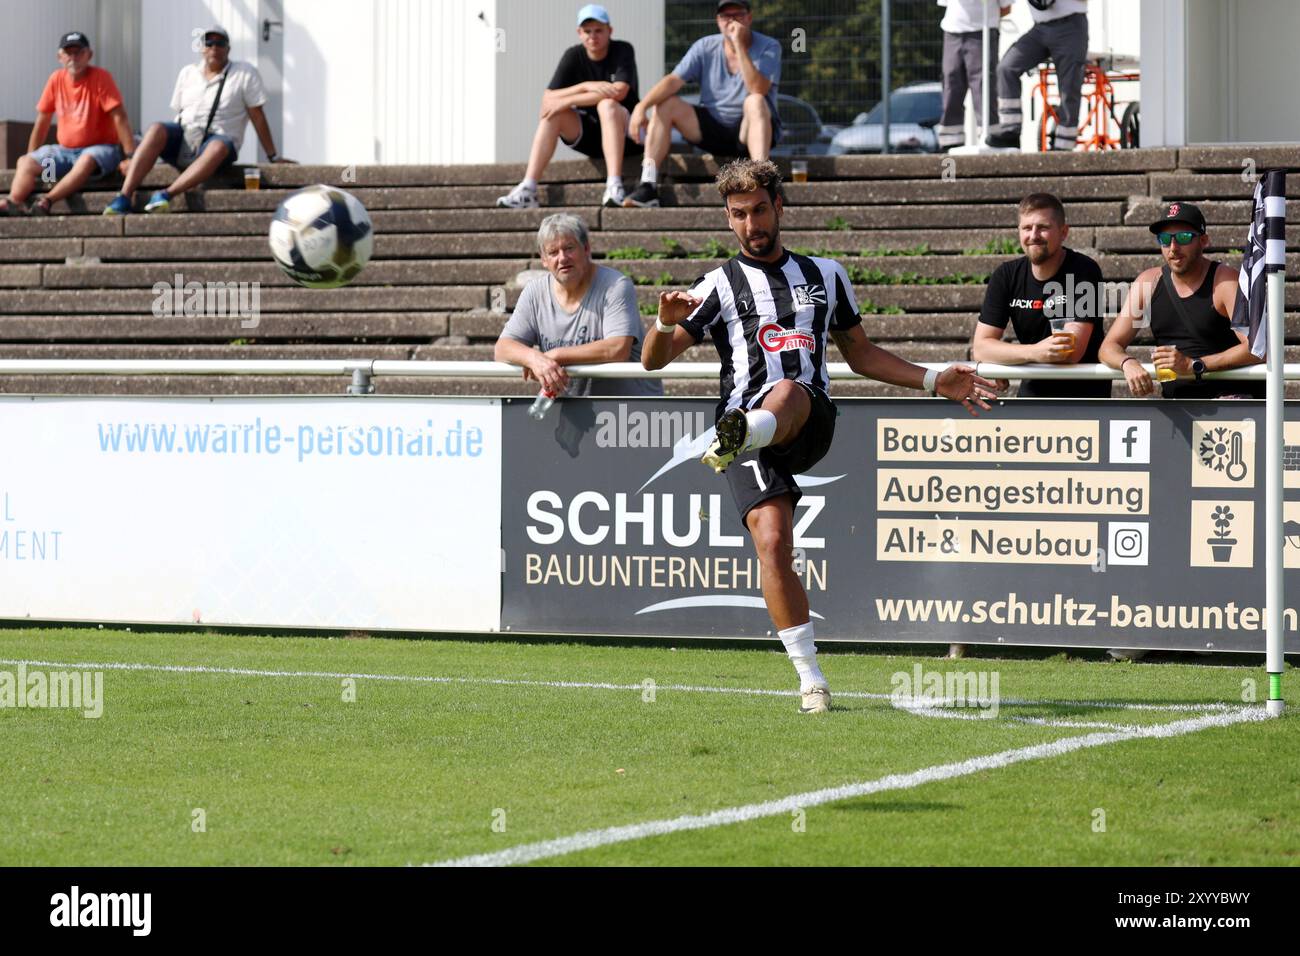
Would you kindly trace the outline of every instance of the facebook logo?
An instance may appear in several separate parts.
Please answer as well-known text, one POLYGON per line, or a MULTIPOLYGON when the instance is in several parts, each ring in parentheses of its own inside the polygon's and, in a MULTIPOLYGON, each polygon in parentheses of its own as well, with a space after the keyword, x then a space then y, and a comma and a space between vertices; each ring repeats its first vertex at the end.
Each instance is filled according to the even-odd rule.
POLYGON ((1150 464, 1150 422, 1143 420, 1110 420, 1109 425, 1109 459, 1110 463, 1150 464))

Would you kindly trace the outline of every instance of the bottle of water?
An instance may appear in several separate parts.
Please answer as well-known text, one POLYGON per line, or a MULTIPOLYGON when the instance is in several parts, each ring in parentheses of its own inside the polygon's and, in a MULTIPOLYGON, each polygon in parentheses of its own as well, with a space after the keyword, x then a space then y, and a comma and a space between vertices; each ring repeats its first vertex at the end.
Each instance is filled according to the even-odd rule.
POLYGON ((554 403, 555 399, 554 394, 542 388, 530 408, 528 413, 531 418, 537 421, 541 421, 545 416, 554 403))

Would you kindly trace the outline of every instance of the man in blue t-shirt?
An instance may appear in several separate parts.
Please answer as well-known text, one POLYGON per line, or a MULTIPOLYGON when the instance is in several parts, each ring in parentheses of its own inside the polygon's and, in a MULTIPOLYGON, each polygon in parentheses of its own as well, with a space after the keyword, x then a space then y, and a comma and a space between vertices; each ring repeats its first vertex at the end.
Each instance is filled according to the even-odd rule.
POLYGON ((672 129, 676 128, 687 141, 714 155, 748 157, 758 161, 766 160, 781 131, 776 98, 781 66, 781 45, 775 39, 752 31, 752 14, 748 0, 723 0, 717 4, 718 34, 696 40, 676 67, 647 93, 631 112, 628 134, 636 142, 645 144, 641 184, 623 201, 626 207, 659 207, 658 171, 670 151, 672 129), (676 94, 688 83, 700 84, 700 105, 689 105, 676 94))

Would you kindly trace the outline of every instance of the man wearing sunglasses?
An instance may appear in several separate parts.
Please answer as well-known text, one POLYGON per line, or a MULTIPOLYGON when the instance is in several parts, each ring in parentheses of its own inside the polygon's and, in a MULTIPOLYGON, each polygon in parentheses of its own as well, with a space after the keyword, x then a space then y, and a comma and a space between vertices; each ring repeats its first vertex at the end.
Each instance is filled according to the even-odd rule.
POLYGON ((250 119, 270 163, 287 162, 279 157, 263 108, 267 98, 259 71, 250 63, 229 60, 229 34, 218 25, 204 31, 202 61, 182 67, 170 102, 178 120, 152 124, 143 137, 130 164, 120 193, 104 211, 105 216, 131 213, 134 193, 159 157, 181 171, 170 187, 154 192, 144 207, 147 213, 168 213, 173 198, 207 181, 213 174, 234 164, 241 147, 247 123, 250 119))
POLYGON ((1156 384, 1137 358, 1126 351, 1140 328, 1148 326, 1156 344, 1152 354, 1164 398, 1263 398, 1263 382, 1203 380, 1203 374, 1256 364, 1261 360, 1252 355, 1245 335, 1233 330, 1230 321, 1238 285, 1238 269, 1208 260, 1204 253, 1210 242, 1202 212, 1189 202, 1171 202, 1150 229, 1157 239, 1165 264, 1140 273, 1100 350, 1100 360, 1112 368, 1122 370, 1133 396, 1153 396, 1156 384))

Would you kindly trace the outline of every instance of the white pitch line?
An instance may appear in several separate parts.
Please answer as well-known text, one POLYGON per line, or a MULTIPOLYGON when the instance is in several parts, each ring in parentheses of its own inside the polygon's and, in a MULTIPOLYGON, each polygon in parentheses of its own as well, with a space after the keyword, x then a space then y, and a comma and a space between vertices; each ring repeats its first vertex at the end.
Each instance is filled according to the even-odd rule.
MULTIPOLYGON (((290 671, 214 667, 203 665, 169 665, 126 662, 64 662, 0 658, 0 664, 5 664, 80 670, 111 670, 288 678, 362 679, 403 683, 452 684, 592 689, 642 692, 648 688, 644 683, 622 684, 603 682, 553 681, 420 675, 378 674, 355 672, 290 671)), ((1197 704, 1152 704, 1073 700, 1002 698, 999 706, 1069 706, 1111 710, 1205 713, 1210 711, 1235 712, 1245 706, 1216 702, 1197 704)), ((653 685, 656 691, 753 695, 794 698, 795 693, 789 690, 670 684, 657 684, 653 685)), ((833 692, 836 698, 891 701, 912 701, 892 693, 837 691, 833 692)), ((928 700, 928 705, 950 704, 950 700, 928 700)))
POLYGON ((1135 739, 1168 738, 1247 721, 1269 720, 1265 708, 1255 707, 1118 732, 1088 734, 927 768, 904 774, 894 774, 870 781, 796 794, 777 800, 724 809, 705 814, 685 816, 581 832, 557 839, 518 845, 501 851, 466 856, 424 865, 450 867, 518 865, 615 844, 686 831, 713 828, 773 816, 789 814, 793 811, 881 792, 909 789, 933 782, 952 779, 1029 760, 1056 757, 1079 750, 1135 739))

